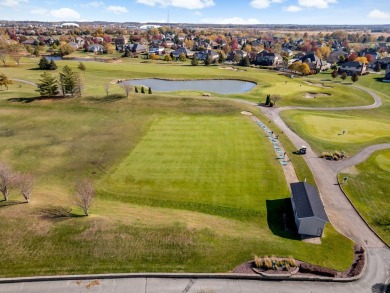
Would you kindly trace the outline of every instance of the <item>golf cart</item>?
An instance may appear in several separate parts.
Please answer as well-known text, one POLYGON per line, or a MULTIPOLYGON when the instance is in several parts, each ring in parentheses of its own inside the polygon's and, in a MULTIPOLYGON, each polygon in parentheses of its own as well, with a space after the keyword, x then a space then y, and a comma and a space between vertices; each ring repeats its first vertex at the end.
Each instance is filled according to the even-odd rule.
POLYGON ((301 146, 301 147, 298 151, 299 154, 306 154, 306 148, 307 150, 306 146, 301 146))

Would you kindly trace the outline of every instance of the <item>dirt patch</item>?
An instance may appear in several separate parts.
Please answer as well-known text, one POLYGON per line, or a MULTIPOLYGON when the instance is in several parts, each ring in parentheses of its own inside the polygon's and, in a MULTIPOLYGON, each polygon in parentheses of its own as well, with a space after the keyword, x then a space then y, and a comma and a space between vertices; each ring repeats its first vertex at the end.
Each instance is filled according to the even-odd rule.
POLYGON ((330 97, 331 95, 332 94, 324 93, 306 93, 304 96, 305 98, 310 99, 320 97, 330 97))

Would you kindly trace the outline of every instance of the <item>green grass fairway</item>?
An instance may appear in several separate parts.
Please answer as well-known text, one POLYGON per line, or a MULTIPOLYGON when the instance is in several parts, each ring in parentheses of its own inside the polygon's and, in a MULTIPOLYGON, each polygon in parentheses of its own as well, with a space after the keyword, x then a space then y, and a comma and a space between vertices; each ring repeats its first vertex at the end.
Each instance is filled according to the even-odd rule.
POLYGON ((370 225, 389 245, 390 243, 390 205, 388 196, 388 192, 390 188, 390 150, 385 150, 374 153, 367 161, 360 164, 344 173, 339 174, 340 180, 345 176, 349 177, 347 183, 343 184, 343 188, 351 199, 355 206, 370 225))
POLYGON ((296 132, 302 137, 307 140, 317 153, 324 151, 328 151, 332 152, 336 150, 341 150, 346 151, 348 155, 354 154, 365 146, 379 143, 388 142, 390 138, 390 122, 386 117, 376 116, 376 119, 366 119, 374 114, 362 111, 336 112, 324 112, 295 110, 282 112, 281 115, 285 122, 296 132), (344 129, 346 134, 342 134, 344 129))
POLYGON ((247 117, 240 117, 185 116, 161 119, 153 124, 144 138, 130 154, 108 178, 109 186, 118 193, 124 194, 124 200, 130 196, 139 201, 141 196, 158 201, 167 201, 174 206, 183 207, 195 205, 207 212, 218 214, 225 211, 224 216, 231 217, 240 217, 248 213, 249 220, 254 216, 262 216, 266 214, 264 203, 264 194, 268 200, 275 197, 285 196, 288 192, 283 174, 278 160, 272 159, 275 155, 272 146, 254 122, 247 117))
POLYGON ((0 101, 1 131, 0 158, 12 164, 17 169, 34 173, 38 177, 31 204, 18 204, 23 200, 15 192, 11 193, 11 206, 0 201, 0 219, 2 224, 0 276, 44 275, 53 274, 157 271, 168 272, 226 272, 257 254, 289 256, 342 270, 352 263, 352 242, 339 234, 330 226, 326 230, 322 245, 307 244, 298 240, 291 234, 285 232, 281 215, 285 209, 285 200, 289 195, 281 167, 276 160, 270 143, 256 124, 239 113, 244 109, 256 112, 255 108, 230 101, 154 95, 135 95, 128 99, 85 98, 54 101, 38 101, 27 103, 0 101), (81 216, 72 199, 74 180, 88 175, 98 183, 98 196, 88 218, 81 216), (71 214, 59 219, 56 215, 57 208, 73 207, 71 214))

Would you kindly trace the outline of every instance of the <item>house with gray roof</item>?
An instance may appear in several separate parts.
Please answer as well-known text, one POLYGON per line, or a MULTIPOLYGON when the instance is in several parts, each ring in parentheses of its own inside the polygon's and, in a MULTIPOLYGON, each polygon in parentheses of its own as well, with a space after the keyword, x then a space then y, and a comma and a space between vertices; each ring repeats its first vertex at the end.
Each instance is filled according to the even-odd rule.
POLYGON ((317 236, 321 237, 323 234, 325 224, 330 221, 327 216, 323 205, 319 195, 316 187, 312 185, 305 182, 290 183, 292 193, 291 197, 291 201, 294 214, 295 222, 297 227, 298 233, 304 235, 317 236))

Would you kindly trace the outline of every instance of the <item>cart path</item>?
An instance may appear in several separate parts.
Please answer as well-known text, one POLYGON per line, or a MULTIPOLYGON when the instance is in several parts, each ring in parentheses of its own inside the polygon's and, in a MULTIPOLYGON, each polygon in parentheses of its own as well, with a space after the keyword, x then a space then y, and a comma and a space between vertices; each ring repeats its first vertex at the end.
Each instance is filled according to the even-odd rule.
POLYGON ((33 82, 25 80, 17 79, 10 79, 10 80, 19 82, 28 84, 33 86, 37 86, 37 84, 33 82))
POLYGON ((383 104, 381 98, 375 93, 368 89, 353 85, 358 88, 370 94, 374 99, 374 103, 367 106, 359 106, 335 108, 319 108, 297 107, 283 107, 279 108, 271 107, 260 107, 261 111, 281 129, 290 139, 297 149, 302 145, 307 146, 307 153, 304 157, 315 178, 328 216, 333 226, 341 233, 364 247, 387 247, 366 224, 354 208, 341 190, 338 184, 337 177, 339 171, 346 167, 352 166, 359 162, 361 162, 368 158, 370 154, 376 150, 388 148, 390 144, 384 144, 371 146, 363 150, 358 154, 352 158, 341 162, 332 166, 332 162, 327 161, 318 157, 307 142, 300 137, 286 125, 280 116, 281 111, 292 109, 315 110, 330 111, 371 109, 380 107, 383 104))

